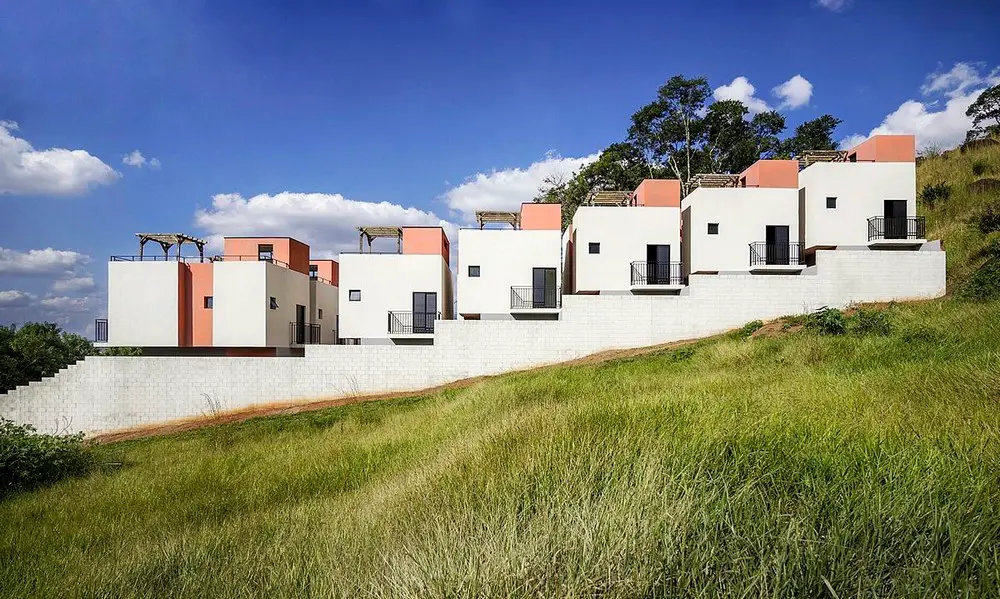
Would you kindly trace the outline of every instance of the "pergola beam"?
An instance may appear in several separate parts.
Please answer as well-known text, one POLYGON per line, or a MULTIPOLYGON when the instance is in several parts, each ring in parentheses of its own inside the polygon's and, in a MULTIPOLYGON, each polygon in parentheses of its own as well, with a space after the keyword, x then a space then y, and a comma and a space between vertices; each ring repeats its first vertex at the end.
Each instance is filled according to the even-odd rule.
POLYGON ((475 216, 480 229, 483 229, 486 224, 493 223, 509 224, 515 229, 520 229, 521 225, 520 212, 490 211, 476 211, 475 216))
POLYGON ((200 261, 204 262, 204 249, 207 242, 204 240, 183 234, 177 233, 136 233, 136 236, 139 240, 139 256, 141 260, 143 256, 145 244, 152 241, 158 244, 164 252, 164 256, 168 258, 170 247, 177 246, 177 258, 181 257, 182 247, 184 243, 191 243, 195 245, 199 252, 200 261))
POLYGON ((360 226, 356 228, 359 232, 359 252, 364 253, 364 247, 363 242, 367 238, 369 253, 371 252, 372 241, 377 238, 397 238, 397 252, 401 253, 402 227, 384 226, 360 226))

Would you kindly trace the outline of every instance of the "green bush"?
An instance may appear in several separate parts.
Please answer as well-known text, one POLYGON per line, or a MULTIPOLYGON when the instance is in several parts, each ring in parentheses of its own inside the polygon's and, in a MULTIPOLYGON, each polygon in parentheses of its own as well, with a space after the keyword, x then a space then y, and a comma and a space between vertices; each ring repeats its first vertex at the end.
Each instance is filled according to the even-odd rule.
POLYGON ((81 336, 64 332, 55 323, 27 323, 19 328, 14 326, 0 326, 0 394, 21 385, 53 375, 61 369, 94 353, 93 345, 81 336))
POLYGON ((746 324, 741 328, 732 332, 729 337, 736 339, 749 339, 753 334, 764 326, 764 323, 760 320, 754 320, 746 324))
POLYGON ((856 313, 849 318, 849 328, 852 333, 862 335, 887 336, 892 333, 892 324, 890 314, 886 311, 870 309, 859 309, 856 313))
POLYGON ((11 492, 28 489, 56 481, 63 478, 84 473, 89 469, 91 462, 89 454, 83 443, 83 434, 61 435, 38 434, 31 425, 18 425, 11 421, 0 418, 0 497, 11 492))
POLYGON ((806 323, 806 328, 820 333, 824 335, 840 335, 847 332, 847 323, 843 312, 836 308, 824 307, 810 315, 806 323))
POLYGON ((987 173, 989 169, 989 165, 986 161, 982 160, 976 160, 971 165, 973 176, 979 177, 987 173))
POLYGON ((995 232, 1000 231, 1000 207, 993 205, 989 205, 978 214, 975 221, 980 232, 985 235, 995 232))
POLYGON ((951 186, 946 183, 943 182, 939 183, 925 185, 922 189, 920 195, 922 200, 930 207, 934 207, 935 203, 948 200, 951 196, 951 186))
POLYGON ((109 356, 139 356, 143 355, 142 349, 138 347, 126 347, 110 347, 102 350, 100 355, 109 356))

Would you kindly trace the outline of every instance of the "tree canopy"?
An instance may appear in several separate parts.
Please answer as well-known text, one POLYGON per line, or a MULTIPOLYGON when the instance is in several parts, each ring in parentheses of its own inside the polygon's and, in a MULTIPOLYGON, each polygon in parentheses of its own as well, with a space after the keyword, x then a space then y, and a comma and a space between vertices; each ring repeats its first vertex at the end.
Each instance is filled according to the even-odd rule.
POLYGON ((64 332, 54 323, 28 323, 18 328, 14 326, 0 326, 0 393, 56 373, 66 366, 95 353, 93 345, 82 336, 64 332))
POLYGON ((1000 83, 983 91, 967 110, 966 115, 973 119, 973 128, 967 132, 967 141, 978 139, 992 135, 1000 136, 1000 83))

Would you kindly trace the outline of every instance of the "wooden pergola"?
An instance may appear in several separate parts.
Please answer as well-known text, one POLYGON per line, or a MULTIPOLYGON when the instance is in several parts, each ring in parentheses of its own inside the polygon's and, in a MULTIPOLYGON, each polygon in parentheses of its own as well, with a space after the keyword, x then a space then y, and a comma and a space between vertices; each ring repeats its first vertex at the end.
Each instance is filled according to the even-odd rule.
POLYGON ((807 150, 797 157, 799 164, 800 171, 811 164, 822 162, 843 162, 847 161, 848 152, 840 150, 807 150))
POLYGON ((372 241, 377 238, 396 238, 397 242, 397 252, 401 253, 402 231, 402 227, 382 226, 360 226, 356 228, 359 232, 359 252, 364 253, 364 242, 367 238, 368 246, 368 252, 371 253, 372 241))
POLYGON ((689 185, 691 190, 698 188, 729 188, 738 186, 739 179, 739 175, 731 174, 703 173, 699 173, 690 178, 689 185))
POLYGON ((624 206, 629 205, 634 192, 621 190, 600 190, 591 193, 587 203, 592 206, 624 206))
POLYGON ((476 211, 475 216, 480 229, 484 228, 486 224, 494 223, 509 224, 515 229, 520 229, 521 225, 520 216, 520 212, 488 211, 476 211))
POLYGON ((171 247, 176 246, 177 250, 176 257, 181 258, 182 246, 185 243, 191 243, 195 245, 199 252, 200 261, 204 262, 204 248, 207 242, 201 239, 178 233, 135 233, 139 240, 139 258, 142 259, 144 255, 144 247, 147 242, 156 242, 162 249, 164 253, 164 258, 169 257, 169 251, 171 247))

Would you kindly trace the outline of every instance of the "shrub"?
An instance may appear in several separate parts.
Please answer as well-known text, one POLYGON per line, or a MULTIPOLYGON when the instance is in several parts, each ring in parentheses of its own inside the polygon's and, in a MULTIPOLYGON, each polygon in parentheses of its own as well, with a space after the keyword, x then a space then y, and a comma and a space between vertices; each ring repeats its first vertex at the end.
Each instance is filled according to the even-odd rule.
POLYGON ((974 176, 979 177, 987 173, 989 169, 989 165, 986 161, 982 160, 977 160, 972 163, 972 172, 974 176))
POLYGON ((922 200, 930 207, 934 207, 935 203, 939 201, 947 201, 951 196, 952 189, 949 184, 942 182, 941 183, 925 185, 922 189, 920 195, 922 200))
POLYGON ((824 307, 811 314, 807 321, 806 328, 816 331, 824 335, 840 335, 846 333, 847 329, 846 319, 842 311, 835 308, 824 307))
POLYGON ((760 320, 755 320, 746 324, 741 328, 731 333, 730 337, 737 339, 749 339, 754 333, 762 328, 765 324, 760 320))
POLYGON ((901 337, 904 342, 911 343, 939 343, 941 339, 941 335, 934 329, 925 325, 917 325, 903 331, 901 337))
POLYGON ((849 320, 849 328, 852 333, 862 335, 887 336, 891 334, 892 330, 892 324, 890 315, 887 311, 868 309, 859 309, 849 320))
POLYGON ((109 356, 139 356, 143 355, 142 349, 138 347, 126 347, 110 347, 102 350, 100 355, 109 356))
POLYGON ((994 232, 1000 231, 1000 207, 990 204, 984 210, 980 212, 976 218, 976 223, 980 232, 985 235, 994 232))
POLYGON ((63 435, 38 434, 31 425, 19 425, 11 421, 0 418, 0 497, 12 492, 31 488, 56 481, 65 477, 84 473, 88 470, 91 462, 88 451, 83 444, 83 434, 63 435))
POLYGON ((677 362, 681 362, 689 360, 694 357, 695 351, 693 347, 682 347, 670 353, 670 357, 672 361, 677 362))

